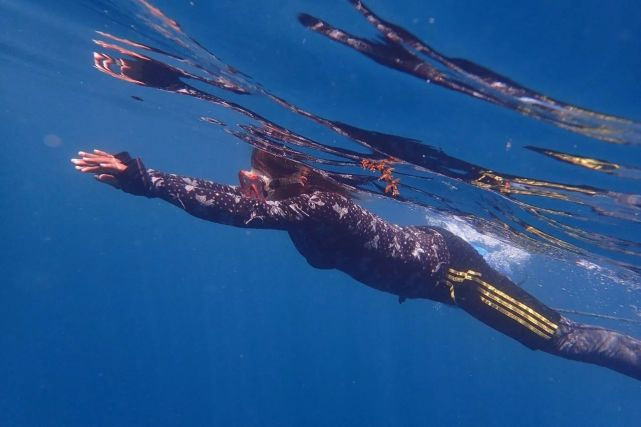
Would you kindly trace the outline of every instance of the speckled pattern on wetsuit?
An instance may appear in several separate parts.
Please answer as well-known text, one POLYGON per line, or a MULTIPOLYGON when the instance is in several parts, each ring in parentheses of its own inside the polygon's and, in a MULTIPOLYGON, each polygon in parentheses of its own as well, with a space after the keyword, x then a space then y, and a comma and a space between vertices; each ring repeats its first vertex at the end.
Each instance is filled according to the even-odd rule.
POLYGON ((532 348, 567 358, 604 366, 641 380, 641 341, 617 332, 572 322, 541 303, 504 276, 491 269, 471 246, 447 231, 426 227, 403 227, 389 223, 338 194, 319 192, 294 197, 279 201, 265 201, 244 197, 237 187, 145 169, 140 159, 131 159, 127 153, 119 153, 116 157, 127 164, 127 170, 116 177, 122 189, 133 194, 162 198, 194 215, 210 221, 241 227, 279 229, 288 231, 295 245, 311 265, 320 268, 336 268, 372 287, 407 298, 427 298, 453 304, 448 287, 444 284, 446 272, 452 265, 462 271, 474 267, 476 275, 492 282, 491 293, 478 292, 473 280, 465 279, 468 286, 459 290, 464 300, 456 304, 486 324, 532 348), (518 327, 532 317, 528 313, 538 313, 530 307, 545 313, 560 325, 552 335, 534 342, 532 328, 518 327), (501 295, 503 307, 508 307, 513 313, 483 303, 481 294, 491 297, 501 295), (531 310, 517 318, 515 304, 523 308, 521 301, 527 301, 531 310))
POLYGON ((195 216, 218 223, 248 228, 261 228, 287 230, 296 247, 312 266, 327 269, 336 268, 372 287, 407 298, 430 298, 449 303, 447 288, 442 282, 450 259, 443 236, 436 230, 428 228, 404 227, 392 224, 369 212, 342 195, 322 192, 301 195, 278 201, 263 201, 243 196, 236 186, 223 185, 204 180, 164 173, 150 169, 146 171, 150 178, 146 196, 165 199, 195 216))

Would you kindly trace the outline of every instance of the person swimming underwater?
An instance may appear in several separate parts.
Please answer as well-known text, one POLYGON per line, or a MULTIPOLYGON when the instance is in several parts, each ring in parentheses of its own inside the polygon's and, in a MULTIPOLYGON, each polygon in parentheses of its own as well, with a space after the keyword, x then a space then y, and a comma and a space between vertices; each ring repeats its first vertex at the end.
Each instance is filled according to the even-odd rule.
POLYGON ((297 249, 314 268, 341 270, 363 284, 398 296, 400 303, 409 298, 429 299, 460 308, 487 325, 534 350, 539 350, 565 358, 603 366, 641 381, 641 340, 607 329, 573 322, 542 303, 503 275, 492 269, 471 245, 445 229, 426 226, 401 226, 390 223, 363 208, 353 201, 351 192, 319 172, 285 158, 254 149, 252 156, 252 170, 239 172, 240 186, 224 185, 201 179, 169 174, 146 168, 140 158, 133 158, 125 152, 114 155, 96 149, 93 153, 79 152, 80 159, 71 159, 80 172, 93 174, 97 180, 134 195, 163 199, 197 217, 213 222, 245 228, 286 230, 297 249))

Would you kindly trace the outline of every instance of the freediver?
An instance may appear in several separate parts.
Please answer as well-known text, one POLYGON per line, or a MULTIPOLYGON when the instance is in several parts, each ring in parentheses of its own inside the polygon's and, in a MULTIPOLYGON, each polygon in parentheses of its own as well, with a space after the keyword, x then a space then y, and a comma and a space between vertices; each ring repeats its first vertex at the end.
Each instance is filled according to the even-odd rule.
POLYGON ((197 217, 210 221, 242 228, 273 229, 287 231, 297 249, 314 268, 341 270, 365 285, 399 296, 400 303, 408 298, 428 299, 461 308, 482 322, 530 348, 565 358, 603 366, 641 381, 641 341, 612 330, 573 322, 545 305, 516 285, 508 278, 492 269, 470 244, 445 229, 425 226, 400 226, 388 222, 355 203, 351 192, 321 173, 285 158, 254 149, 252 156, 252 170, 239 172, 240 186, 224 185, 201 179, 169 174, 146 168, 140 158, 132 158, 125 152, 114 155, 99 150, 78 153, 80 158, 71 160, 80 172, 93 174, 97 180, 134 195, 163 199, 197 217))

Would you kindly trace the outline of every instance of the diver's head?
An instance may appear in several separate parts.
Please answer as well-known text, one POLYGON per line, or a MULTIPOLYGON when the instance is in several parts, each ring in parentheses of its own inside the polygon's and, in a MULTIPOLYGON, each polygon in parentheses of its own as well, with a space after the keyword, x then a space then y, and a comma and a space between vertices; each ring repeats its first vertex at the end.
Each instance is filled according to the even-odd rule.
POLYGON ((280 200, 299 195, 312 193, 318 191, 332 192, 350 196, 349 191, 329 177, 304 165, 280 156, 260 150, 254 148, 251 159, 252 171, 240 171, 239 176, 241 193, 248 197, 264 200, 280 200))

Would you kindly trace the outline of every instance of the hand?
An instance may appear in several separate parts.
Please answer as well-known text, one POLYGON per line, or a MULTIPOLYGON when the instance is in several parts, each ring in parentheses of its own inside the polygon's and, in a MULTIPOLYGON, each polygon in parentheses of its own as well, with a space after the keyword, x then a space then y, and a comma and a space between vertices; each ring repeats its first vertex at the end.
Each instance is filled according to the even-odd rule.
POLYGON ((94 174, 94 178, 101 182, 108 184, 116 188, 120 188, 116 176, 126 171, 127 166, 111 154, 94 148, 93 153, 79 152, 80 159, 71 159, 71 162, 75 165, 75 169, 83 173, 90 173, 94 174))

